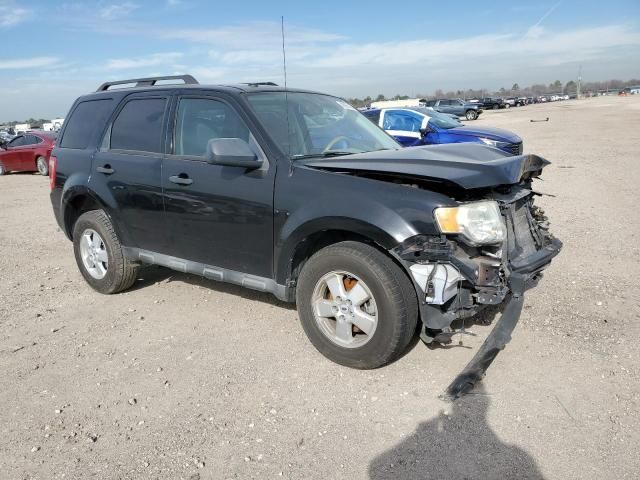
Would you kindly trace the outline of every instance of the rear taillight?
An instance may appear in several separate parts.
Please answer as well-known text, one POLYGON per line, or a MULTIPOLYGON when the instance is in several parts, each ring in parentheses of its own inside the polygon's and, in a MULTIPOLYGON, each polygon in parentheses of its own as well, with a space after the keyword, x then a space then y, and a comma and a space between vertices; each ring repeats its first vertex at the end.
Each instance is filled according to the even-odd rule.
POLYGON ((55 156, 51 155, 49 159, 49 170, 50 188, 52 191, 55 187, 55 181, 56 173, 57 159, 55 156))

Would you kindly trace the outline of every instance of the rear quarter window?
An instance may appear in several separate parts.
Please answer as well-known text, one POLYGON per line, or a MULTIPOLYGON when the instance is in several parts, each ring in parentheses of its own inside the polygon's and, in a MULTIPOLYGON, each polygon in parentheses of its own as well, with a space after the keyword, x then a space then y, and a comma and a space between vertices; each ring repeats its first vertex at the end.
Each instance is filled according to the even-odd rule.
POLYGON ((60 147, 64 148, 79 149, 87 148, 91 142, 95 140, 96 135, 99 129, 102 129, 113 107, 111 99, 101 99, 81 102, 76 106, 66 124, 63 135, 60 141, 60 147))

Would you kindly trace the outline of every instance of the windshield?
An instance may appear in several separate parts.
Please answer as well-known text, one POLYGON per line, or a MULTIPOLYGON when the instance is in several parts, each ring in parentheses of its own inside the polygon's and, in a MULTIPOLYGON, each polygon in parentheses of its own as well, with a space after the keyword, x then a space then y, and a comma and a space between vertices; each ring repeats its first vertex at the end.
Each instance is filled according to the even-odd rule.
POLYGON ((287 153, 291 159, 360 153, 386 149, 398 150, 402 147, 393 139, 354 108, 344 101, 335 97, 320 94, 291 92, 261 92, 247 95, 248 100, 262 125, 283 152, 287 153), (288 102, 288 119, 286 106, 288 102))

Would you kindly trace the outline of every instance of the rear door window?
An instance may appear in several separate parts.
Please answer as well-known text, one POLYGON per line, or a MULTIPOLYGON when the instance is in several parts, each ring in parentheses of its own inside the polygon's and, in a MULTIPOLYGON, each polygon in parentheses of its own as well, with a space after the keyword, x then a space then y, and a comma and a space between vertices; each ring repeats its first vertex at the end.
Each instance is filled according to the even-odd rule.
POLYGON ((167 98, 140 98, 128 101, 115 119, 111 130, 110 147, 113 150, 142 151, 142 152, 161 153, 163 149, 162 143, 164 119, 167 102, 167 98))
POLYGON ((113 107, 111 99, 103 99, 99 100, 85 101, 78 104, 71 114, 71 117, 66 121, 63 136, 60 142, 60 147, 74 149, 82 149, 86 148, 93 142, 98 131, 103 129, 106 121, 113 107))

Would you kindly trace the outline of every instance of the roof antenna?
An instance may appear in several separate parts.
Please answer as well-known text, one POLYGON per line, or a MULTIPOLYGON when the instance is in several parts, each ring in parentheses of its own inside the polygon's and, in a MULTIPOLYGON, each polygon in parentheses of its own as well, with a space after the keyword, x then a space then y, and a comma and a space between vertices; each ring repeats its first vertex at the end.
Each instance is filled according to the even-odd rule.
POLYGON ((287 87, 287 79, 286 60, 285 39, 284 22, 284 18, 285 17, 281 16, 281 27, 282 45, 283 61, 284 83, 285 91, 287 87))
POLYGON ((284 83, 285 105, 285 112, 287 124, 287 137, 289 164, 289 176, 293 176, 293 165, 291 151, 291 129, 289 119, 289 108, 288 99, 287 82, 286 59, 285 39, 284 22, 284 16, 281 16, 281 27, 282 43, 283 63, 284 83))

